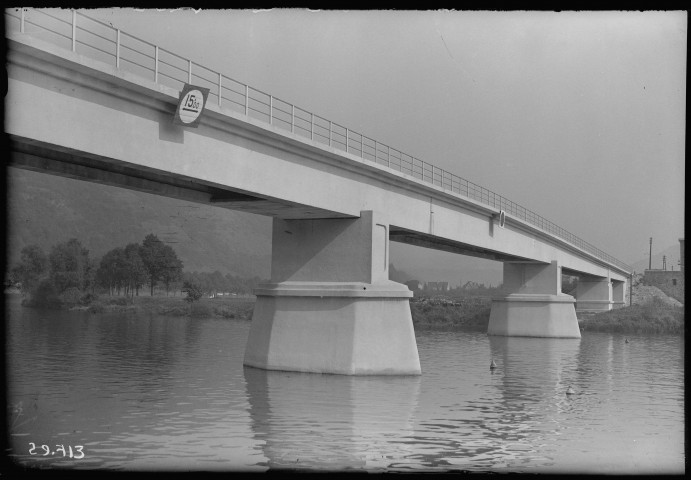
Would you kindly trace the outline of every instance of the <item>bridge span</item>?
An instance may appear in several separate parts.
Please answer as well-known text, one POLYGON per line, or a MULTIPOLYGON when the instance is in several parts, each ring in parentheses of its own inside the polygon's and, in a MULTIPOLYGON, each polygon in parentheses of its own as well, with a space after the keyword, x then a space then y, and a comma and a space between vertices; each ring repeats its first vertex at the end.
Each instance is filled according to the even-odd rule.
POLYGON ((607 310, 621 306, 631 269, 627 265, 523 207, 455 175, 182 58, 73 10, 45 18, 44 11, 7 9, 6 13, 8 90, 5 106, 12 166, 273 217, 271 283, 259 286, 244 364, 266 369, 348 374, 420 374, 420 367, 409 305, 412 294, 406 286, 389 280, 389 241, 395 241, 503 262, 505 296, 493 299, 488 334, 499 335, 580 338, 575 310, 607 310), (172 123, 180 94, 186 83, 210 89, 197 129, 172 123), (579 276, 576 298, 561 292, 561 273, 579 276))

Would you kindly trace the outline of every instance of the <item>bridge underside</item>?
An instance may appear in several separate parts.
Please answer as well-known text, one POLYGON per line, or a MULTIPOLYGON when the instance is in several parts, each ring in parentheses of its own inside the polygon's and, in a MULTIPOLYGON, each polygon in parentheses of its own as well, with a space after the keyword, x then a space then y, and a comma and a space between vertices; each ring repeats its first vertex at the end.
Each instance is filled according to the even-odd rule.
POLYGON ((190 177, 186 179, 178 175, 168 175, 164 172, 138 165, 134 166, 114 159, 9 134, 10 157, 9 166, 117 187, 121 187, 142 192, 257 214, 287 219, 353 218, 349 216, 327 210, 277 199, 261 197, 190 177))
POLYGON ((401 243, 468 256, 470 256, 498 261, 521 260, 529 261, 531 260, 515 256, 505 254, 477 246, 472 245, 450 240, 432 235, 403 229, 392 225, 390 228, 390 240, 401 243))
POLYGON ((520 336, 579 337, 575 308, 603 310, 622 303, 626 272, 581 250, 570 242, 516 218, 509 218, 503 229, 493 229, 498 208, 414 179, 409 175, 265 125, 211 104, 196 131, 173 127, 170 121, 180 92, 71 52, 64 52, 22 35, 9 40, 6 124, 10 142, 10 166, 273 217, 271 283, 260 286, 243 363, 265 369, 371 375, 382 374, 417 375, 421 372, 409 304, 410 289, 388 279, 389 240, 503 262, 505 296, 494 300, 487 334, 520 336), (580 284, 575 298, 561 293, 562 266, 593 275, 580 284))

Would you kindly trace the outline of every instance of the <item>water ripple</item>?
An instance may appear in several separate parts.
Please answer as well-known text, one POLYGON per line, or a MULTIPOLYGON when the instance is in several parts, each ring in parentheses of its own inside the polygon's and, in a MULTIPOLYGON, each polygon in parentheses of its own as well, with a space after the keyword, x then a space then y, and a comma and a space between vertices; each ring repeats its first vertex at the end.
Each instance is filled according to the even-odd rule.
POLYGON ((423 373, 422 377, 371 378, 264 371, 241 367, 249 326, 248 322, 156 317, 39 315, 22 308, 8 316, 8 414, 12 457, 22 464, 58 468, 99 468, 117 470, 248 470, 286 469, 323 471, 478 472, 684 472, 684 344, 679 338, 635 336, 627 345, 622 336, 586 332, 580 340, 500 338, 473 332, 416 332, 423 373), (83 446, 86 456, 79 462, 28 455, 29 442, 83 446), (489 371, 490 359, 497 361, 497 371, 489 371), (569 385, 577 392, 566 396, 569 385))

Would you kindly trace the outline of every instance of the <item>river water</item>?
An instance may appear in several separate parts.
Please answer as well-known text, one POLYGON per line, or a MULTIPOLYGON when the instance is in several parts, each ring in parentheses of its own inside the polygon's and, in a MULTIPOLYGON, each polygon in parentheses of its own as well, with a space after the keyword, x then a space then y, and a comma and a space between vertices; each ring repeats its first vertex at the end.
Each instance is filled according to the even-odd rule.
POLYGON ((423 373, 420 377, 363 377, 275 372, 243 367, 242 360, 250 323, 243 320, 43 311, 21 308, 17 295, 7 296, 6 329, 7 396, 10 457, 16 465, 52 468, 180 471, 298 469, 325 471, 457 471, 599 473, 683 473, 685 468, 684 427, 684 340, 677 336, 629 336, 584 332, 581 339, 492 338, 481 332, 415 331, 423 373), (490 372, 491 358, 499 368, 490 372), (565 394, 570 385, 575 394, 565 394))

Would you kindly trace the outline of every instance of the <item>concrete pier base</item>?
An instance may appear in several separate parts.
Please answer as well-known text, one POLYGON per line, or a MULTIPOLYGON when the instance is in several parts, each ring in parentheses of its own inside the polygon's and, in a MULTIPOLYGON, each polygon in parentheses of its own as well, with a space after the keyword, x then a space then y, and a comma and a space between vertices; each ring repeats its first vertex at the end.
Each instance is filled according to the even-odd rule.
POLYGON ((493 298, 487 335, 565 338, 581 338, 574 305, 576 300, 571 296, 561 293, 561 268, 558 262, 554 261, 549 264, 542 264, 531 262, 504 262, 503 287, 508 293, 505 297, 493 298))
POLYGON ((257 298, 244 360, 245 365, 264 369, 354 375, 420 375, 421 371, 409 304, 410 290, 403 285, 393 282, 375 284, 355 283, 329 283, 287 282, 280 284, 262 285, 255 291, 257 298))
POLYGON ((354 375, 420 375, 421 371, 409 303, 412 292, 404 285, 388 280, 389 252, 389 225, 381 214, 364 210, 359 218, 344 219, 294 220, 273 219, 271 283, 259 286, 255 291, 257 298, 244 358, 245 365, 264 369, 354 375))
POLYGON ((575 299, 569 295, 511 294, 503 298, 493 299, 487 335, 565 338, 580 338, 581 336, 574 307, 575 299))

